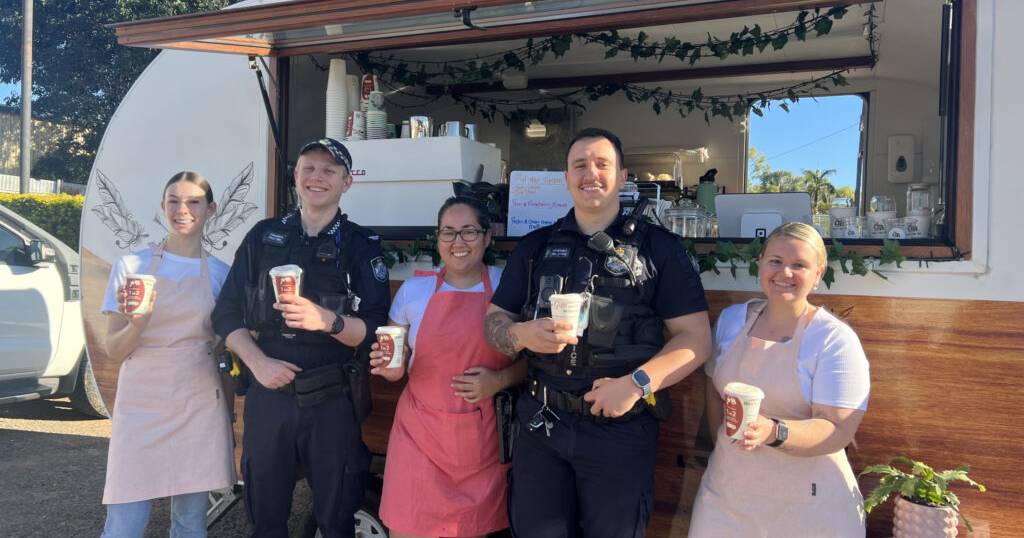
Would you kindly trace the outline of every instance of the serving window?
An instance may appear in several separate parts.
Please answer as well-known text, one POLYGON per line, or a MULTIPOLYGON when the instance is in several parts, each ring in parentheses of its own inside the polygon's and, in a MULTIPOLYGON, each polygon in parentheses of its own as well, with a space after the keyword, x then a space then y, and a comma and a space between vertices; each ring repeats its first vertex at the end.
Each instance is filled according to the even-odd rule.
MULTIPOLYGON (((476 141, 495 145, 505 166, 497 184, 515 170, 558 170, 570 135, 583 127, 601 126, 621 135, 638 190, 676 203, 696 193, 698 180, 714 168, 717 187, 728 193, 752 192, 759 181, 751 175, 750 130, 753 120, 812 103, 850 95, 862 102, 853 177, 853 216, 903 227, 902 250, 907 256, 940 259, 969 256, 970 238, 975 0, 877 2, 849 5, 845 2, 647 2, 629 7, 608 1, 584 10, 576 2, 545 3, 546 13, 529 13, 529 3, 483 2, 477 10, 450 11, 446 3, 410 2, 407 18, 380 11, 372 3, 347 13, 320 1, 293 2, 219 12, 204 20, 149 21, 118 26, 124 44, 273 55, 271 92, 287 160, 294 160, 300 142, 323 134, 331 60, 345 59, 349 74, 366 70, 378 73, 388 119, 400 137, 401 120, 427 115, 437 123, 476 124, 476 141), (925 237, 908 237, 907 192, 928 222, 925 237), (536 62, 523 48, 548 47, 536 62), (449 76, 409 77, 416 72, 449 76), (835 6, 846 6, 841 16, 835 16, 835 6), (394 30, 399 23, 417 31, 394 30), (322 17, 305 16, 320 9, 322 17)), ((844 237, 844 244, 876 255, 880 239, 844 237)), ((815 189, 818 213, 825 215, 836 195, 818 185, 815 189)), ((829 170, 809 161, 788 171, 803 177, 803 170, 829 170)), ((286 181, 277 182, 279 206, 287 201, 286 181)), ((830 233, 834 219, 818 219, 830 233)), ((278 178, 284 176, 284 164, 277 163, 278 178)), ((794 137, 793 148, 806 140, 794 137)))

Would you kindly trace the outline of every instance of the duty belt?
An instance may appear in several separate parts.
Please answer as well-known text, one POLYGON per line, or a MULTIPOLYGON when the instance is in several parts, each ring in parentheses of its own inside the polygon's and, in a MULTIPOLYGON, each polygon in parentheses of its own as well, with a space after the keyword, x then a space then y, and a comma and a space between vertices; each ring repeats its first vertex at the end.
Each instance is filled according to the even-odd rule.
POLYGON ((532 377, 527 380, 527 392, 538 401, 542 401, 546 390, 546 402, 548 406, 557 410, 583 416, 600 423, 609 422, 623 422, 631 419, 641 414, 647 410, 647 405, 643 399, 638 400, 631 409, 621 416, 615 417, 596 416, 591 413, 592 402, 584 401, 583 396, 555 389, 532 377))
POLYGON ((299 407, 310 407, 337 397, 345 393, 347 386, 341 364, 329 364, 329 365, 299 372, 295 377, 293 381, 275 390, 295 395, 296 403, 299 407))

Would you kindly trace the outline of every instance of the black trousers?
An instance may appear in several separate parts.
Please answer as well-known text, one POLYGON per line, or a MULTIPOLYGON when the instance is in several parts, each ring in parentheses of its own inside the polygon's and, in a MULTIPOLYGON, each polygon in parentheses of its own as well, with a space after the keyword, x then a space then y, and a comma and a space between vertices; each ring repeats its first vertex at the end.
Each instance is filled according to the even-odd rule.
POLYGON ((302 466, 312 491, 314 515, 321 533, 327 538, 353 537, 355 523, 353 515, 359 508, 363 498, 370 458, 369 452, 361 438, 360 426, 355 419, 351 403, 347 396, 341 396, 311 407, 297 407, 293 395, 266 389, 253 382, 245 398, 242 467, 247 511, 254 537, 288 538, 288 523, 298 466, 302 466))
POLYGON ((522 394, 517 405, 519 436, 514 445, 509 497, 509 513, 513 534, 518 538, 576 538, 581 528, 584 538, 643 538, 653 503, 653 483, 658 430, 658 422, 646 413, 622 423, 598 423, 586 417, 561 412, 548 437, 543 427, 532 432, 525 426, 542 404, 527 394, 522 394))

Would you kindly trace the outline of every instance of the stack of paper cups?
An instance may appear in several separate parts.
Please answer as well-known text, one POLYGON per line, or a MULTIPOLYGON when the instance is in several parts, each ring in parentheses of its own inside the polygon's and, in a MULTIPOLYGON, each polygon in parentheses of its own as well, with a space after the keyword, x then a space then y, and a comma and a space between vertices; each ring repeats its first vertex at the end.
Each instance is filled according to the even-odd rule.
POLYGON ((331 59, 329 69, 326 96, 325 127, 325 135, 336 140, 343 140, 346 131, 349 106, 348 104, 349 92, 347 84, 346 62, 342 59, 331 59))

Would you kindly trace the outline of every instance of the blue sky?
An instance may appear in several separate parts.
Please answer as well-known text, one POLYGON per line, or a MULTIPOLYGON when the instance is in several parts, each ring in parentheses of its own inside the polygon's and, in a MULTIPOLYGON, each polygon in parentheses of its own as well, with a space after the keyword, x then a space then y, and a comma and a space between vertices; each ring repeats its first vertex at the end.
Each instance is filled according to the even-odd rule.
POLYGON ((799 176, 803 169, 837 169, 831 180, 837 187, 847 185, 855 188, 857 169, 857 156, 860 134, 858 127, 862 113, 863 99, 855 95, 821 97, 814 99, 804 98, 795 103, 789 103, 790 112, 783 111, 775 102, 762 118, 752 113, 749 120, 749 144, 768 158, 768 165, 777 170, 788 170, 799 176))
POLYGON ((0 101, 2 101, 8 97, 13 93, 18 95, 20 92, 20 83, 16 84, 8 84, 0 83, 0 101))

